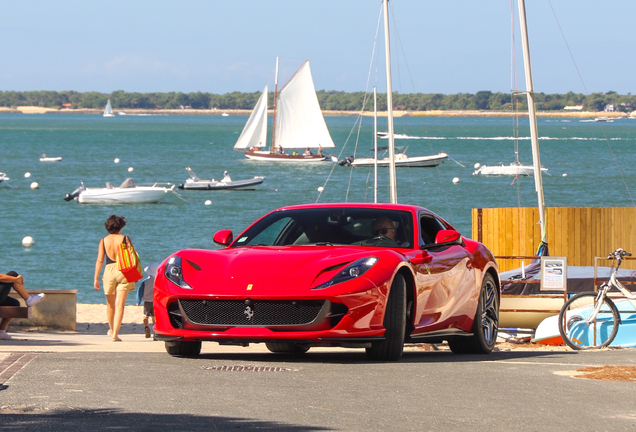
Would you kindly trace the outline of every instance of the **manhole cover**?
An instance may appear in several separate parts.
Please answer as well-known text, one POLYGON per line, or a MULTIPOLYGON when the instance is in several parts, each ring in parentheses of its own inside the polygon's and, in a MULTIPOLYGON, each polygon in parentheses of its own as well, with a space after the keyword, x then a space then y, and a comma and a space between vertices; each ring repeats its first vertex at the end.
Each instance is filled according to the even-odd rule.
POLYGON ((260 366, 248 365, 226 365, 222 366, 202 366, 201 368, 205 370, 223 371, 236 372, 290 372, 297 371, 296 369, 283 367, 260 366))

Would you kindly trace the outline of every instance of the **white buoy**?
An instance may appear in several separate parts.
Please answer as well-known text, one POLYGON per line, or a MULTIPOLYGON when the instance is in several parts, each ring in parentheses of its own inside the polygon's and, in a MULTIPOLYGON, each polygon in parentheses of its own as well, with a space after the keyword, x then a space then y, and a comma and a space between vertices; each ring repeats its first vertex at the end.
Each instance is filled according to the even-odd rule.
POLYGON ((563 173, 562 177, 563 175, 563 177, 567 177, 567 173, 563 173))
POLYGON ((32 190, 33 188, 34 190, 39 188, 39 184, 36 182, 32 182, 30 186, 32 190))
POLYGON ((134 168, 133 167, 129 167, 128 170, 128 172, 130 172, 134 171, 134 168))
POLYGON ((458 177, 454 177, 452 180, 453 183, 455 184, 459 183, 460 179, 458 177))
POLYGON ((480 168, 481 164, 479 163, 475 163, 474 166, 475 170, 476 169, 480 168))
POLYGON ((204 204, 207 206, 211 205, 212 203, 212 201, 210 200, 206 200, 204 204))
POLYGON ((31 173, 30 172, 26 172, 24 175, 25 178, 29 178, 31 177, 31 173))
POLYGON ((324 187, 321 186, 316 189, 320 192, 323 192, 324 191, 324 187))
POLYGON ((35 243, 33 238, 30 236, 25 236, 22 240, 22 244, 25 246, 31 246, 35 243))
POLYGON ((279 189, 275 189, 276 193, 278 190, 279 189))
POLYGON ((120 162, 120 159, 119 158, 115 158, 114 160, 114 164, 115 162, 116 164, 120 162))

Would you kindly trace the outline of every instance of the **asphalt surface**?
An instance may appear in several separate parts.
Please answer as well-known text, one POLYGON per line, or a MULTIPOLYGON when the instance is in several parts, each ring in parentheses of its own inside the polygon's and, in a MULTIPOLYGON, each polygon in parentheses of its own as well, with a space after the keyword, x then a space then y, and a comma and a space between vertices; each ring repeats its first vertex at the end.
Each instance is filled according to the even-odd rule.
POLYGON ((636 366, 636 349, 585 352, 536 350, 499 352, 484 356, 462 356, 440 351, 407 351, 401 361, 393 363, 367 362, 363 350, 311 350, 302 357, 288 357, 264 352, 260 344, 258 349, 233 347, 221 351, 219 345, 207 343, 201 356, 194 359, 169 357, 165 352, 83 351, 34 352, 0 346, 0 390, 0 427, 1 431, 114 430, 180 431, 185 430, 366 431, 571 431, 636 431, 636 382, 599 381, 571 377, 569 372, 585 366, 617 365, 636 366))

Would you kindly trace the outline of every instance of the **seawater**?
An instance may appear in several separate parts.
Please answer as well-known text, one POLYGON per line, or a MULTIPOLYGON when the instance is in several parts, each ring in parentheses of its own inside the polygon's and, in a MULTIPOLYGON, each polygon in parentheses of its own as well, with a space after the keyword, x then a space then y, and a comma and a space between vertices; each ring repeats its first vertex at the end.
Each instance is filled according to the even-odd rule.
MULTIPOLYGON (((144 264, 161 261, 174 252, 184 248, 216 249, 211 237, 219 229, 231 229, 236 235, 263 214, 281 206, 317 202, 373 202, 373 170, 369 168, 348 168, 329 163, 306 165, 251 162, 232 148, 248 117, 244 116, 120 116, 105 119, 100 115, 58 114, 31 115, 0 114, 0 169, 12 179, 0 187, 0 273, 15 269, 24 275, 28 289, 78 289, 78 302, 103 303, 104 295, 92 288, 99 239, 107 234, 103 225, 110 213, 125 216, 128 222, 123 232, 132 238, 144 264), (179 191, 161 203, 140 205, 91 205, 63 201, 64 194, 73 191, 83 181, 87 187, 103 187, 107 181, 117 185, 130 176, 139 184, 159 182, 183 183, 187 177, 186 166, 190 166, 202 178, 221 178, 226 169, 235 180, 265 175, 265 181, 257 191, 179 191), (38 160, 42 154, 64 157, 60 163, 43 163, 38 160), (32 247, 23 247, 21 241, 27 234, 36 240, 32 247), (30 188, 32 181, 39 184, 37 191, 30 188)), ((508 164, 515 161, 514 120, 505 118, 396 118, 395 131, 413 138, 395 141, 412 156, 447 152, 452 159, 436 168, 398 168, 398 202, 424 206, 439 214, 466 236, 471 237, 471 208, 537 206, 533 178, 489 177, 473 176, 474 164, 508 164)), ((610 123, 587 122, 576 119, 539 119, 541 163, 550 170, 543 178, 546 206, 633 206, 627 187, 636 193, 636 120, 621 119, 610 123)), ((348 155, 369 156, 373 145, 373 121, 366 117, 359 126, 355 117, 326 117, 326 121, 337 149, 324 149, 341 158, 348 155)), ((521 119, 519 157, 522 162, 532 164, 528 120, 521 119)), ((379 169, 378 201, 388 202, 388 169, 379 169)), ((379 130, 386 130, 386 119, 379 119, 379 130)))

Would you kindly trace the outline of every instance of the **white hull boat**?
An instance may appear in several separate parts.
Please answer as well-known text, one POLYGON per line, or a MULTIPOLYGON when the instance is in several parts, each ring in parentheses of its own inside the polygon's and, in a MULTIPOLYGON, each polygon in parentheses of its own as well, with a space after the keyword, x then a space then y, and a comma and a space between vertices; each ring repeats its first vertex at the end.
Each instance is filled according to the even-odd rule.
POLYGON ((115 117, 115 114, 113 113, 110 101, 110 99, 108 99, 107 104, 105 108, 103 113, 103 117, 115 117))
POLYGON ((41 158, 39 158, 40 162, 60 162, 62 159, 62 157, 47 157, 46 154, 43 154, 41 158))
MULTIPOLYGON (((473 175, 477 175, 496 176, 500 175, 521 176, 534 176, 534 167, 526 165, 513 163, 507 166, 503 165, 497 166, 489 166, 483 165, 481 166, 473 172, 473 175)), ((541 172, 546 172, 549 170, 546 168, 541 168, 541 172)))
POLYGON ((184 183, 179 185, 179 189, 190 190, 255 190, 263 181, 265 177, 259 176, 255 176, 254 178, 250 179, 239 180, 233 181, 227 172, 225 170, 223 179, 219 181, 213 180, 207 180, 201 179, 194 173, 190 167, 186 167, 186 170, 190 173, 190 177, 184 183))
POLYGON ((335 148, 334 144, 327 127, 319 105, 308 61, 305 61, 283 87, 278 92, 278 60, 277 58, 276 77, 276 86, 274 94, 274 109, 272 139, 270 150, 266 152, 267 129, 268 125, 267 116, 268 86, 266 86, 233 149, 243 151, 247 159, 271 162, 298 162, 307 163, 324 161, 328 158, 322 155, 322 148, 335 148), (285 151, 289 149, 300 149, 297 151, 285 151), (317 149, 316 154, 312 153, 311 149, 317 149))
POLYGON ((161 201, 167 197, 168 193, 174 190, 175 185, 168 187, 161 186, 157 183, 150 186, 138 186, 133 183, 131 179, 126 179, 120 187, 114 187, 108 183, 106 188, 86 188, 83 184, 77 189, 70 194, 66 194, 64 200, 69 201, 76 199, 79 203, 98 204, 133 204, 156 203, 161 201))
MULTIPOLYGON (((448 157, 447 153, 441 152, 436 155, 409 157, 404 153, 397 153, 395 156, 395 167, 434 167, 444 162, 448 157)), ((375 163, 375 158, 358 158, 349 163, 351 166, 362 167, 373 167, 375 163)), ((388 158, 378 159, 377 163, 378 167, 388 167, 390 162, 388 158)))
POLYGON ((10 180, 10 178, 6 176, 6 174, 2 172, 0 172, 0 183, 4 182, 2 181, 6 181, 10 180))

